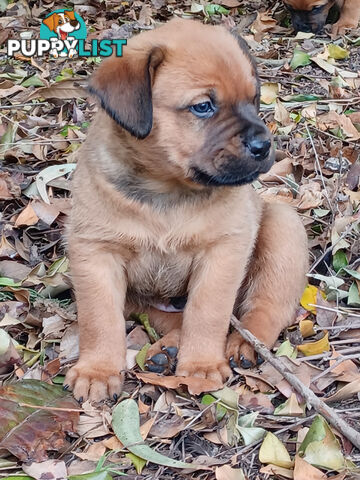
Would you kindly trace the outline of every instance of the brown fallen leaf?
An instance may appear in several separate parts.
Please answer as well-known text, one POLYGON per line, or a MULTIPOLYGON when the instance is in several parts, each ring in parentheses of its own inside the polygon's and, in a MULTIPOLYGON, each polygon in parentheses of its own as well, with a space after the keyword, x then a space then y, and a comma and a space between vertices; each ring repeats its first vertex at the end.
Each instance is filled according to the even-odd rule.
POLYGON ((235 392, 239 394, 239 404, 252 410, 270 414, 274 412, 274 407, 271 402, 268 396, 260 392, 255 393, 247 389, 245 385, 243 385, 235 389, 235 392))
POLYGON ((79 406, 70 393, 64 392, 60 387, 35 380, 24 380, 24 381, 0 387, 0 448, 7 450, 24 462, 42 462, 48 459, 47 450, 59 450, 65 443, 65 433, 74 432, 79 416, 78 410, 79 406), (25 405, 33 405, 38 407, 31 407, 25 405))
POLYGON ((298 455, 295 456, 294 476, 294 480, 324 480, 328 477, 326 475, 318 469, 311 465, 303 459, 298 455))
POLYGON ((22 467, 25 473, 37 480, 51 479, 62 480, 67 480, 67 469, 64 461, 51 459, 40 463, 32 463, 28 465, 24 464, 22 467))
POLYGON ((323 399, 326 403, 343 401, 348 399, 352 397, 360 392, 360 378, 359 378, 339 389, 332 395, 328 397, 323 399))
POLYGON ((35 224, 39 221, 39 217, 36 214, 30 202, 18 216, 15 222, 15 227, 36 225, 35 224))
POLYGON ((251 32, 254 33, 254 37, 256 41, 260 41, 263 37, 265 33, 273 30, 277 26, 277 22, 269 13, 265 12, 257 12, 257 16, 250 28, 251 32))
POLYGON ((259 180, 266 182, 275 182, 280 183, 281 181, 278 177, 285 177, 293 172, 292 160, 287 157, 275 163, 267 173, 260 175, 259 180))
POLYGON ((183 430, 185 426, 185 422, 182 418, 177 415, 175 415, 169 418, 163 418, 158 421, 151 427, 150 434, 152 437, 167 438, 172 438, 178 434, 179 432, 183 430))
POLYGON ((182 386, 187 386, 189 393, 194 395, 198 395, 204 392, 208 392, 220 390, 223 384, 219 385, 219 383, 211 380, 194 377, 161 376, 154 373, 148 373, 136 372, 135 374, 138 379, 146 383, 171 389, 176 389, 182 386))
MULTIPOLYGON (((356 365, 351 359, 343 361, 331 370, 332 375, 337 376, 337 380, 344 382, 351 382, 360 378, 360 374, 358 369, 356 365)), ((337 359, 342 356, 333 348, 333 353, 329 361, 330 367, 334 365, 337 359)))
POLYGON ((224 466, 216 467, 215 472, 215 474, 216 480, 246 480, 247 478, 244 474, 242 469, 234 468, 228 465, 222 465, 224 466))
POLYGON ((40 97, 46 99, 54 98, 61 99, 86 98, 89 95, 86 89, 79 85, 79 81, 85 81, 82 79, 65 79, 67 80, 60 81, 53 84, 49 87, 45 87, 37 88, 27 99, 28 101, 40 97))
POLYGON ((260 469, 260 473, 263 473, 269 475, 273 475, 283 477, 290 479, 294 479, 294 475, 293 470, 278 466, 276 465, 270 464, 263 467, 260 469))

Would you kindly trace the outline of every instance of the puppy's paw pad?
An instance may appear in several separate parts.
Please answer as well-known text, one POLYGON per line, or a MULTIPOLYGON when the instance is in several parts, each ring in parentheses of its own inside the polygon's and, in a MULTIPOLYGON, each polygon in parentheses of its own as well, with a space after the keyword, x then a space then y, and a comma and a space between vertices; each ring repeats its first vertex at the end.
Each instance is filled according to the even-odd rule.
POLYGON ((173 371, 175 366, 176 360, 176 356, 178 351, 177 347, 161 347, 161 353, 157 353, 149 358, 147 361, 146 366, 149 371, 155 373, 162 373, 166 372, 173 371))
POLYGON ((257 357, 256 353, 252 347, 247 343, 239 333, 233 332, 228 338, 226 350, 226 355, 229 361, 231 368, 235 368, 239 366, 242 368, 247 369, 253 367, 257 362, 257 357))
POLYGON ((109 365, 99 365, 93 366, 89 363, 85 364, 77 364, 70 369, 65 378, 64 383, 65 387, 73 392, 74 397, 81 403, 89 399, 90 401, 97 402, 110 398, 118 398, 121 392, 124 379, 124 375, 120 370, 122 369, 115 367, 109 367, 109 365))
POLYGON ((193 362, 180 362, 176 370, 176 376, 192 377, 196 377, 216 381, 220 386, 231 376, 231 370, 226 360, 214 361, 214 359, 209 359, 209 361, 200 363, 195 361, 193 362))

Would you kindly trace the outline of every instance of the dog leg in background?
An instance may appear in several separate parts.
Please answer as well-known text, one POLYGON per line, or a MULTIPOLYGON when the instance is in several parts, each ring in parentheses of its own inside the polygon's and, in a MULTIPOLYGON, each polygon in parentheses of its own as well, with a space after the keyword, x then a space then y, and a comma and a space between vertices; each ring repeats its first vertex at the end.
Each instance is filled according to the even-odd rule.
MULTIPOLYGON (((234 312, 237 317, 240 312, 240 320, 243 327, 247 329, 269 348, 274 345, 281 331, 294 321, 295 311, 306 284, 306 274, 308 267, 308 256, 306 232, 296 212, 290 206, 279 204, 266 204, 260 228, 253 259, 249 266, 249 272, 245 282, 247 290, 239 310, 234 312)), ((238 332, 234 332, 229 335, 227 346, 227 358, 233 357, 234 361, 248 367, 249 361, 255 363, 255 353, 253 349, 241 336, 238 332)))
POLYGON ((93 401, 99 401, 108 397, 116 399, 121 392, 123 380, 123 372, 126 368, 125 353, 126 355, 125 324, 123 313, 126 290, 126 280, 122 265, 121 257, 114 254, 73 242, 70 249, 71 270, 76 293, 80 339, 80 357, 75 366, 70 369, 65 378, 64 385, 74 392, 74 396, 81 401, 89 398, 93 401))
POLYGON ((239 284, 241 284, 246 271, 246 264, 250 255, 255 235, 255 229, 245 235, 234 236, 222 238, 220 243, 208 248, 204 256, 195 261, 196 267, 190 279, 188 294, 188 299, 185 309, 178 356, 177 375, 184 376, 207 378, 218 382, 220 389, 230 372, 229 363, 225 355, 225 348, 230 319, 235 301, 239 284))
POLYGON ((360 18, 360 0, 345 0, 340 14, 340 19, 333 25, 332 30, 332 35, 335 36, 344 34, 346 29, 357 28, 360 18))

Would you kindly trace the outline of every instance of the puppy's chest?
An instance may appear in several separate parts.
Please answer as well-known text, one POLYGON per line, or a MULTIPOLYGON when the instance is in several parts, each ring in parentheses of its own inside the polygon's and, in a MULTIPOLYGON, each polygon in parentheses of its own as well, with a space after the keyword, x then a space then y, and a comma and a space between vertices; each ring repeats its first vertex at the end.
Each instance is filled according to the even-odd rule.
POLYGON ((191 255, 183 252, 177 252, 176 255, 172 254, 166 254, 156 250, 139 252, 128 262, 127 266, 128 290, 131 295, 147 298, 167 298, 180 295, 185 294, 190 275, 192 263, 193 259, 191 255))

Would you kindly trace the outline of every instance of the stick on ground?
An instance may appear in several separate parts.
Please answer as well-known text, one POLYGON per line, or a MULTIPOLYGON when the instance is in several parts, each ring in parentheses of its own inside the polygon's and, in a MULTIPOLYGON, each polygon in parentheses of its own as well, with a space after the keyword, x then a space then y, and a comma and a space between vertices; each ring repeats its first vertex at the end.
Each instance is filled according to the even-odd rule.
POLYGON ((250 332, 242 327, 240 323, 233 314, 231 318, 231 323, 247 342, 252 345, 256 352, 260 354, 263 359, 268 361, 276 370, 278 370, 294 389, 303 396, 307 403, 310 405, 351 442, 354 446, 360 450, 360 432, 359 432, 353 428, 345 421, 330 407, 319 398, 292 373, 288 369, 281 357, 275 357, 264 344, 263 344, 250 332))

